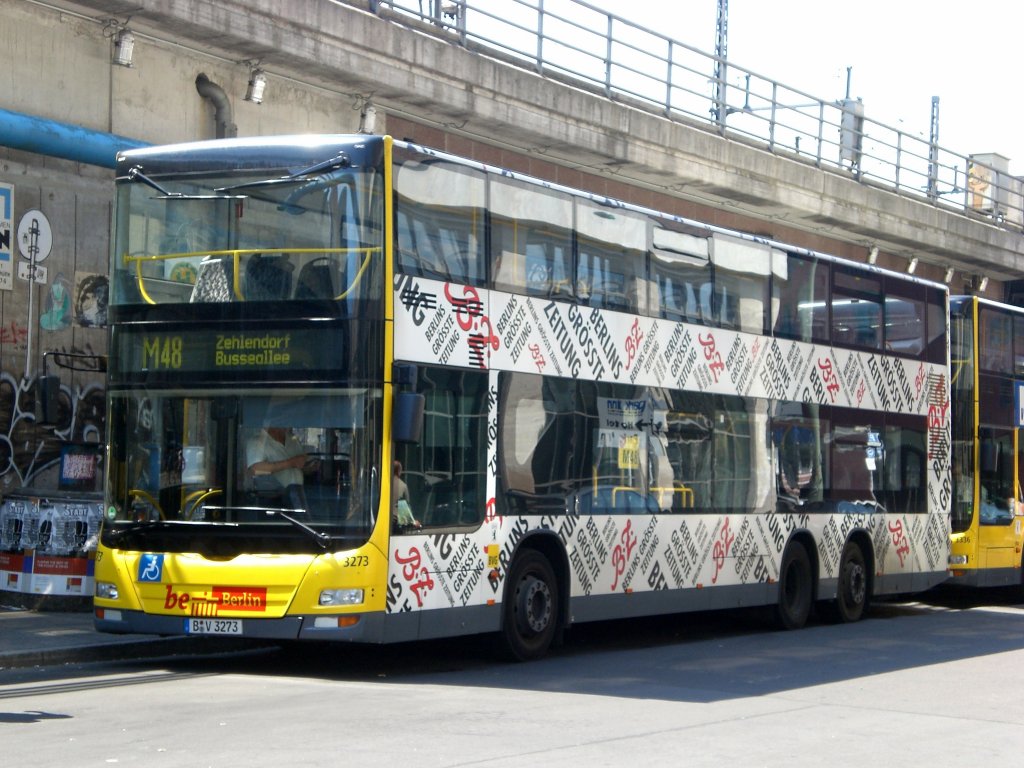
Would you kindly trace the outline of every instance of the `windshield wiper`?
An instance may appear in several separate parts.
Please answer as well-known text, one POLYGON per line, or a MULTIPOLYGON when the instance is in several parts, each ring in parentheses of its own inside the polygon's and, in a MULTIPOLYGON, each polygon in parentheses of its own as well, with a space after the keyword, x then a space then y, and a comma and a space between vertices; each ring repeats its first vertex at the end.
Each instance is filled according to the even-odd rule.
POLYGON ((133 522, 128 524, 123 527, 111 528, 109 534, 118 542, 131 535, 139 533, 143 533, 148 534, 160 531, 166 531, 177 527, 186 526, 193 526, 199 524, 193 521, 145 520, 147 521, 133 522))
POLYGON ((291 174, 290 178, 298 178, 307 176, 329 170, 332 171, 347 167, 351 165, 351 160, 345 152, 341 152, 334 157, 316 164, 304 169, 291 174))
POLYGON ((346 153, 342 152, 334 157, 282 177, 252 181, 230 186, 218 188, 214 191, 221 193, 238 190, 285 185, 307 180, 307 177, 327 171, 335 171, 351 166, 351 160, 346 153))
MULTIPOLYGON (((149 535, 174 530, 181 531, 185 527, 198 528, 208 526, 237 528, 245 524, 237 521, 229 522, 167 520, 155 520, 129 523, 122 527, 110 528, 109 534, 117 544, 132 535, 137 534, 149 535)), ((331 536, 315 529, 280 509, 262 509, 268 517, 279 517, 308 534, 323 551, 327 551, 332 540, 331 536)), ((228 510, 230 507, 209 507, 208 509, 228 510)), ((254 510, 253 508, 238 508, 254 510)))
POLYGON ((285 511, 280 509, 264 509, 265 512, 268 517, 280 517, 310 535, 323 551, 327 551, 332 538, 328 534, 318 531, 305 523, 285 513, 285 511))
POLYGON ((140 166, 135 166, 128 170, 127 176, 128 180, 133 182, 137 180, 156 190, 166 197, 172 197, 177 195, 169 191, 143 173, 140 166))
POLYGON ((140 166, 133 166, 127 173, 128 180, 132 182, 139 181, 160 193, 160 199, 171 200, 201 200, 212 199, 216 200, 231 199, 245 199, 245 195, 230 195, 222 194, 220 190, 215 190, 216 194, 208 195, 188 195, 178 192, 171 192, 143 173, 140 166))

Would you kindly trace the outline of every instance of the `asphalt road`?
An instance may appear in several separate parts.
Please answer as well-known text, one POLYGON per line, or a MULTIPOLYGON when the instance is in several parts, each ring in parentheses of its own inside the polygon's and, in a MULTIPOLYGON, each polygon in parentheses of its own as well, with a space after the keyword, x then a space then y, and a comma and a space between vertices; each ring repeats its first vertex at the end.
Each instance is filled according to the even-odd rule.
POLYGON ((0 672, 0 738, 5 766, 121 765, 168 766, 394 765, 453 766, 719 766, 1018 765, 1024 748, 1024 606, 1006 593, 971 603, 953 597, 877 606, 865 622, 843 626, 816 623, 798 632, 774 631, 762 613, 705 614, 577 627, 566 644, 538 663, 512 664, 495 661, 480 638, 375 648, 302 645, 198 656, 15 669, 0 672))

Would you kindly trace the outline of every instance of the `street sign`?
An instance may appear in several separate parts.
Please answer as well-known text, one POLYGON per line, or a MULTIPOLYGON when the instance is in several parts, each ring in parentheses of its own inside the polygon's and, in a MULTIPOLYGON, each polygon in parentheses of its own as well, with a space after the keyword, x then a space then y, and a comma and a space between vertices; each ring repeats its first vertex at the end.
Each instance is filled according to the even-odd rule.
POLYGON ((0 182, 0 290, 13 290, 13 268, 12 249, 13 223, 14 189, 13 185, 0 182))
POLYGON ((18 246, 23 257, 37 263, 46 259, 50 252, 52 245, 52 232, 47 218, 41 211, 34 209, 26 212, 21 219, 18 228, 18 246))
POLYGON ((23 261, 18 263, 18 276, 20 280, 30 280, 30 274, 34 270, 34 282, 41 284, 46 284, 47 280, 47 268, 43 266, 33 266, 28 262, 23 261))

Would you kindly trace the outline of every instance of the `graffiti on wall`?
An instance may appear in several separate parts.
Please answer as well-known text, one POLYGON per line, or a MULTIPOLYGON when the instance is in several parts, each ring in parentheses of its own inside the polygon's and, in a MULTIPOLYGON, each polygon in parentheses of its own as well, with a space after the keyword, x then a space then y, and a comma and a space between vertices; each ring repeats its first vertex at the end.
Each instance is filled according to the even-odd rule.
POLYGON ((72 310, 71 305, 71 291, 70 286, 63 272, 58 272, 49 286, 49 290, 46 295, 42 314, 40 316, 40 328, 49 331, 58 331, 70 327, 72 310))
POLYGON ((30 486, 41 474, 59 463, 62 446, 71 443, 102 443, 104 436, 105 398, 102 359, 89 348, 56 351, 51 356, 52 373, 60 373, 61 383, 57 399, 58 417, 54 425, 44 425, 38 422, 37 407, 42 395, 40 376, 25 375, 19 378, 8 371, 0 371, 0 483, 4 489, 30 486), (81 379, 81 383, 67 383, 81 379))
MULTIPOLYGON (((6 492, 33 486, 39 490, 57 489, 57 467, 70 445, 102 444, 105 432, 105 356, 96 353, 89 345, 44 343, 48 351, 42 356, 45 379, 32 366, 34 323, 48 340, 72 327, 101 328, 106 325, 109 290, 107 275, 74 269, 56 270, 47 282, 46 270, 36 265, 34 275, 18 273, 28 292, 28 313, 21 312, 17 302, 4 302, 0 316, 0 354, 4 362, 0 375, 0 491, 6 492), (50 385, 59 380, 54 406, 45 425, 41 420, 44 380, 50 385), (18 373, 11 365, 15 356, 26 354, 23 370, 18 373), (40 302, 33 312, 33 290, 38 288, 40 302)), ((14 250, 15 185, 0 182, 0 290, 14 290, 14 250)), ((46 217, 39 211, 29 211, 37 228, 31 234, 40 239, 39 223, 46 223, 46 247, 38 241, 37 262, 48 257, 51 237, 46 217)), ((72 253, 70 265, 77 265, 78 247, 72 253)), ((46 391, 54 395, 51 385, 46 391)))
POLYGON ((78 272, 76 276, 75 309, 75 319, 78 325, 84 327, 101 327, 107 325, 107 314, 109 291, 109 282, 106 275, 78 272))
POLYGON ((13 321, 8 324, 0 326, 0 345, 6 346, 11 345, 16 352, 25 352, 28 339, 28 328, 13 321))

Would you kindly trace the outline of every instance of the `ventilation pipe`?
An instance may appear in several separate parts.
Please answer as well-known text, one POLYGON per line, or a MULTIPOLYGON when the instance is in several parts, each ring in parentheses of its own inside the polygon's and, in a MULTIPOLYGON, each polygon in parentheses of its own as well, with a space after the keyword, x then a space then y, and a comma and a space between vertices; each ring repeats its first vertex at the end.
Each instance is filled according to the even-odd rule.
POLYGON ((61 123, 47 119, 0 109, 0 146, 112 169, 116 167, 116 156, 119 151, 149 146, 147 142, 112 134, 95 131, 77 125, 61 123))
POLYGON ((205 73, 200 73, 195 80, 197 91, 203 98, 208 100, 215 106, 216 138, 232 138, 237 137, 237 127, 233 121, 232 109, 228 98, 222 87, 208 79, 205 73))

